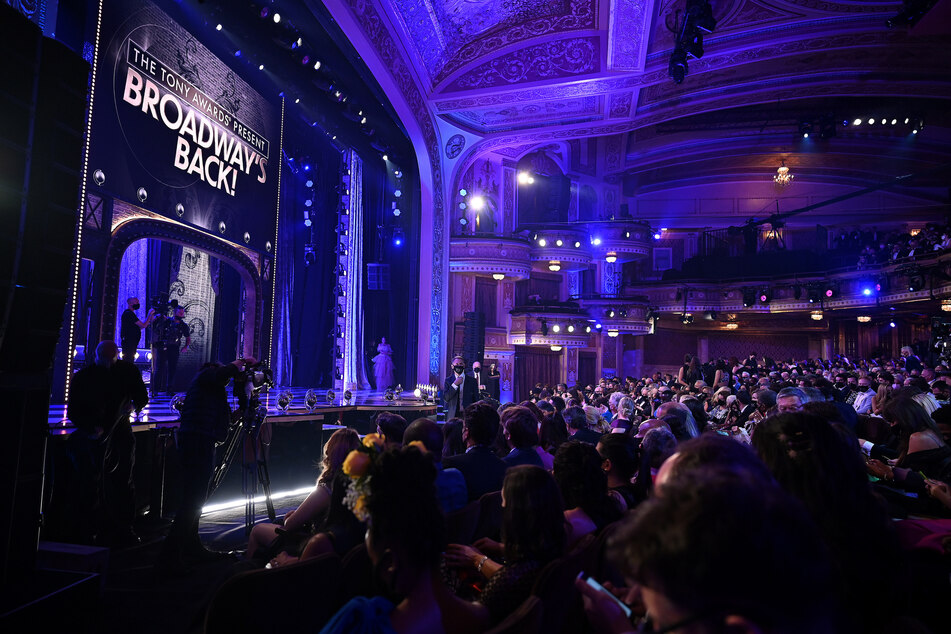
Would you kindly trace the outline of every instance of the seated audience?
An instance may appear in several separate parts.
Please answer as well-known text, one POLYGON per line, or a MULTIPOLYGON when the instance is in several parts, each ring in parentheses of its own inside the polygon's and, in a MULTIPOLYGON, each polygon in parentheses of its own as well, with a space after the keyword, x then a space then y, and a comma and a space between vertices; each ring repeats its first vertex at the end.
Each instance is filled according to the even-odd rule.
POLYGON ((603 461, 602 468, 607 476, 607 483, 609 494, 622 512, 632 509, 642 500, 632 482, 638 468, 637 445, 633 437, 628 434, 612 434, 603 435, 596 448, 603 461))
POLYGON ((283 519, 283 525, 262 522, 255 525, 249 536, 246 558, 251 559, 260 556, 265 548, 274 545, 280 548, 276 551, 269 547, 264 554, 269 558, 282 551, 286 551, 295 556, 300 554, 301 547, 313 533, 304 530, 307 525, 314 524, 318 532, 326 528, 322 523, 323 516, 329 516, 328 510, 333 502, 342 505, 346 480, 337 481, 336 476, 340 474, 343 463, 347 455, 361 443, 355 430, 348 428, 336 430, 330 437, 324 447, 321 472, 314 489, 301 503, 297 509, 288 512, 283 519), (335 482, 339 488, 335 497, 333 489, 335 482), (278 539, 279 534, 283 534, 283 539, 278 539))
POLYGON ((322 634, 363 632, 482 632, 488 627, 488 613, 482 606, 466 602, 454 596, 442 582, 438 569, 445 538, 444 520, 437 501, 435 485, 436 471, 432 462, 413 446, 404 450, 390 449, 371 460, 367 470, 369 491, 365 495, 364 505, 369 516, 366 544, 374 569, 393 596, 399 597, 397 604, 382 596, 353 598, 321 629, 322 634))
POLYGON ((443 453, 443 436, 438 424, 427 418, 419 418, 411 423, 406 429, 403 436, 403 440, 406 445, 413 443, 420 443, 425 448, 425 452, 433 459, 437 470, 436 482, 437 496, 440 506, 445 514, 465 506, 468 501, 468 495, 464 476, 459 470, 451 468, 443 468, 441 462, 443 453))
POLYGON ((505 439, 510 450, 502 460, 509 467, 525 464, 544 467, 543 461, 536 451, 538 440, 537 430, 538 422, 531 410, 522 406, 506 409, 501 418, 501 423, 505 439))
POLYGON ((384 438, 386 449, 402 447, 403 435, 407 426, 406 420, 400 415, 389 412, 381 412, 376 417, 375 421, 377 428, 377 433, 384 438))
POLYGON ((588 427, 588 418, 581 407, 570 407, 565 410, 564 415, 568 428, 571 439, 578 440, 594 445, 600 440, 601 434, 593 430, 588 427))
POLYGON ((466 448, 462 435, 463 423, 463 419, 458 417, 448 420, 443 426, 442 431, 444 439, 443 452, 443 459, 458 455, 464 453, 466 448))
POLYGON ((486 493, 500 490, 507 466, 494 452, 493 446, 499 431, 499 414, 489 405, 481 402, 477 402, 465 407, 463 418, 463 438, 467 448, 463 454, 447 458, 443 464, 445 468, 455 468, 462 472, 466 482, 469 501, 476 500, 486 493))
POLYGON ((518 607, 530 594, 538 573, 544 566, 564 553, 566 536, 565 517, 559 488, 550 474, 539 467, 525 465, 514 467, 507 472, 502 490, 503 515, 501 552, 504 556, 504 565, 470 545, 450 544, 446 550, 446 563, 454 569, 474 571, 478 576, 488 580, 479 599, 488 609, 494 622, 501 621, 518 607))
POLYGON ((567 542, 568 548, 586 535, 597 531, 620 517, 620 510, 608 493, 607 475, 602 468, 603 461, 596 448, 586 443, 572 440, 562 445, 555 456, 553 474, 561 492, 565 508, 565 517, 569 524, 567 542))

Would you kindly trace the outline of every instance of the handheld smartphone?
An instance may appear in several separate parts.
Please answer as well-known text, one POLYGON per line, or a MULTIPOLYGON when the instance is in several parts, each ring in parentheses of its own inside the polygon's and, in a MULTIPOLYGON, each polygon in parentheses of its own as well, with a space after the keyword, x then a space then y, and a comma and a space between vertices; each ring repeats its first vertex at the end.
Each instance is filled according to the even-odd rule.
POLYGON ((630 617, 632 613, 631 608, 624 603, 600 583, 592 577, 588 576, 585 581, 588 585, 603 593, 615 602, 623 611, 626 617, 630 617))

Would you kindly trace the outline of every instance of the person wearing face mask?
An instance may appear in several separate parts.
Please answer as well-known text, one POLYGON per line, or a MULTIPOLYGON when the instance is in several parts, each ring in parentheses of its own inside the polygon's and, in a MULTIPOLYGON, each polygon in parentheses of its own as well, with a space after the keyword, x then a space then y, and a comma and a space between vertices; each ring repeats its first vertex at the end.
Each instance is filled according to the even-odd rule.
POLYGON ((154 310, 150 309, 145 320, 140 320, 135 311, 140 310, 140 304, 138 298, 132 297, 127 300, 128 308, 122 313, 120 323, 120 335, 122 359, 134 363, 136 350, 143 330, 150 325, 155 318, 154 310))
POLYGON ((857 388, 858 392, 854 401, 853 406, 858 414, 869 414, 871 409, 873 397, 876 395, 876 392, 870 389, 870 379, 867 377, 862 377, 858 379, 858 384, 857 388))
POLYGON ((472 367, 472 372, 477 388, 478 393, 480 398, 488 396, 487 389, 487 376, 482 372, 481 361, 474 361, 472 367))
POLYGON ((457 354, 452 361, 452 373, 445 379, 443 391, 443 399, 446 411, 446 419, 448 420, 459 415, 467 406, 478 400, 478 388, 474 376, 465 374, 465 360, 457 354))
POLYGON ((153 349, 153 369, 151 385, 153 396, 163 392, 171 393, 174 389, 174 381, 180 352, 187 352, 190 345, 190 326, 184 321, 185 311, 183 306, 174 305, 172 319, 158 315, 159 322, 155 329, 152 345, 153 349), (180 343, 182 338, 186 340, 183 348, 180 343))

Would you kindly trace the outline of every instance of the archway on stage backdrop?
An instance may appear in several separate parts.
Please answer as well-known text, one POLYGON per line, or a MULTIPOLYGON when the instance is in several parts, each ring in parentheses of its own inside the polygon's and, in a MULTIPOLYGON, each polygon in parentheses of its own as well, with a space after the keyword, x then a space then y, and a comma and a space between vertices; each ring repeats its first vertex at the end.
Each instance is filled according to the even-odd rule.
MULTIPOLYGON (((140 218, 125 222, 116 229, 109 244, 105 262, 100 335, 103 340, 115 338, 120 303, 124 303, 126 298, 119 297, 123 257, 131 247, 135 251, 137 241, 152 239, 168 245, 176 245, 181 261, 180 268, 190 268, 203 273, 202 267, 208 267, 210 276, 214 263, 209 268, 209 259, 214 258, 229 266, 237 272, 243 292, 238 305, 239 309, 236 354, 262 356, 264 316, 264 286, 269 280, 270 272, 258 272, 262 265, 253 261, 246 251, 234 245, 190 228, 162 220, 140 218)), ((180 286, 171 284, 176 280, 170 280, 169 288, 163 292, 171 291, 169 299, 174 298, 180 286)), ((144 316, 148 306, 148 297, 139 297, 143 307, 140 317, 144 316)), ((220 355, 228 356, 225 351, 219 351, 220 355)))

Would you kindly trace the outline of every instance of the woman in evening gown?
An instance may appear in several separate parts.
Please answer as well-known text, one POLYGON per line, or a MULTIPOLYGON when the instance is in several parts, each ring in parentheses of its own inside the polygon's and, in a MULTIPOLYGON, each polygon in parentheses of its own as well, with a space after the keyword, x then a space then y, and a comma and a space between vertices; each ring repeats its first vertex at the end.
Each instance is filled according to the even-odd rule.
POLYGON ((374 372, 377 390, 383 390, 395 386, 395 366, 392 357, 392 348, 387 342, 385 337, 381 337, 381 342, 377 348, 378 353, 372 360, 374 364, 374 372))

